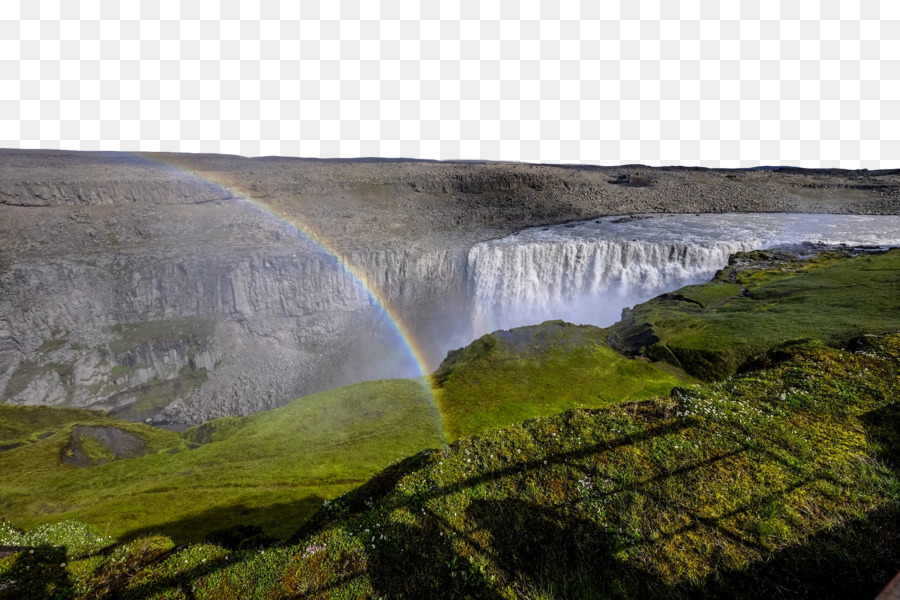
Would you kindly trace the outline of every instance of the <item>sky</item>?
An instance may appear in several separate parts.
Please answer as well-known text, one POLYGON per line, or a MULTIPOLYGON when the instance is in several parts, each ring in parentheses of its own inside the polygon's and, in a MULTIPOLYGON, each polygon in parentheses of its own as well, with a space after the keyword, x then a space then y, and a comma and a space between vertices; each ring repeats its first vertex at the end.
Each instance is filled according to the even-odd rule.
POLYGON ((0 147, 87 150, 163 151, 349 158, 364 156, 602 164, 694 165, 728 167, 784 165, 875 169, 900 167, 900 2, 884 0, 786 2, 781 0, 589 1, 496 1, 278 0, 205 2, 89 0, 7 0, 0 4, 0 147))

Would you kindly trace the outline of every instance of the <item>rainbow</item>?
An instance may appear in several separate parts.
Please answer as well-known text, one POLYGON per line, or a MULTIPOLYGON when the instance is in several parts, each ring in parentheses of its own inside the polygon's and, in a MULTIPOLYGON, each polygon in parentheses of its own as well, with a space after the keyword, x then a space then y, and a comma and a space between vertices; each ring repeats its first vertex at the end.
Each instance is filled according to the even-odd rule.
POLYGON ((252 194, 239 188, 232 183, 212 177, 206 174, 202 175, 190 167, 179 164, 169 156, 149 155, 142 153, 129 153, 133 157, 141 161, 168 169, 176 176, 216 187, 236 199, 241 201, 263 214, 275 219, 298 233, 303 238, 337 261, 341 268, 381 311, 408 356, 416 366, 419 372, 418 380, 429 397, 433 413, 443 440, 447 441, 436 398, 428 377, 431 371, 424 349, 410 329, 405 323, 385 293, 369 282, 366 273, 330 243, 325 235, 306 223, 301 222, 267 204, 253 198, 252 194))

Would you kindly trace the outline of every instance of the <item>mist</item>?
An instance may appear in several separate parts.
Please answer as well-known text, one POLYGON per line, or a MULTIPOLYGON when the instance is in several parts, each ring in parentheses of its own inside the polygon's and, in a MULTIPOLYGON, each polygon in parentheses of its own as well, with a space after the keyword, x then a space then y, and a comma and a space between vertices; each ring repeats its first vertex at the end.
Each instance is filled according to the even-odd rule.
POLYGON ((468 290, 473 338, 492 331, 560 319, 578 324, 609 326, 619 319, 623 309, 684 286, 709 281, 734 252, 807 244, 888 246, 900 244, 900 216, 872 216, 744 213, 740 214, 664 215, 606 218, 551 227, 529 229, 511 236, 478 244, 469 251, 467 265, 468 290))

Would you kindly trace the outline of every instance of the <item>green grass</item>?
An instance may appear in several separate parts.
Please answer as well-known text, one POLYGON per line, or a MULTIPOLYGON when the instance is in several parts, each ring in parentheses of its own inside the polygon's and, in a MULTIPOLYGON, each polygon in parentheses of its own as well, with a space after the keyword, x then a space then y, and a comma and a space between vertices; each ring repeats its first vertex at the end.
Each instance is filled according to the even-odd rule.
MULTIPOLYGON (((138 386, 128 389, 128 393, 134 396, 134 401, 110 413, 119 419, 139 421, 158 414, 161 409, 168 405, 177 397, 186 397, 192 389, 199 388, 206 380, 208 375, 206 369, 200 369, 192 370, 186 366, 179 370, 178 377, 167 380, 154 379, 138 386)), ((115 372, 118 367, 113 367, 112 371, 115 377, 115 372)))
MULTIPOLYGON (((323 502, 361 484, 390 461, 442 443, 433 403, 417 381, 369 382, 302 398, 282 408, 244 418, 227 417, 187 430, 180 440, 163 431, 167 443, 148 457, 79 469, 58 463, 74 424, 121 423, 107 417, 92 416, 87 422, 77 410, 60 419, 60 434, 13 453, 0 453, 0 489, 8 485, 0 514, 25 528, 62 519, 80 519, 115 537, 159 531, 181 542, 199 540, 214 530, 237 525, 259 526, 270 536, 285 537, 323 502), (38 474, 26 476, 24 468, 38 474)), ((624 358, 604 344, 605 330, 555 322, 486 336, 444 362, 435 379, 444 427, 454 437, 556 413, 574 406, 594 406, 667 394, 684 380, 643 361, 624 358)), ((167 401, 174 391, 172 382, 150 382, 137 391, 139 401, 114 416, 140 419, 143 409, 154 409, 154 397, 167 401)), ((109 458, 102 446, 89 438, 82 444, 95 463, 109 458)), ((11 414, 21 407, 7 407, 11 414)))
MULTIPOLYGON (((99 551, 46 556, 55 546, 40 546, 41 560, 22 552, 0 560, 0 581, 17 580, 16 597, 167 598, 364 598, 373 597, 566 598, 727 597, 734 598, 873 597, 898 570, 897 541, 900 537, 900 487, 894 431, 900 423, 900 334, 880 339, 869 338, 853 352, 810 343, 788 345, 759 362, 766 367, 719 382, 679 389, 670 397, 589 410, 579 409, 457 441, 448 449, 421 452, 387 468, 364 485, 328 504, 290 542, 243 550, 201 543, 177 548, 167 538, 150 537, 99 551)), ((94 533, 80 535, 70 527, 73 548, 94 533)), ((0 532, 7 540, 29 534, 0 532)))
MULTIPOLYGON (((735 372, 744 361, 786 341, 800 339, 819 339, 833 344, 866 333, 879 334, 900 330, 900 249, 883 253, 844 259, 832 254, 804 261, 791 262, 772 268, 737 270, 729 267, 712 283, 690 286, 637 306, 621 321, 609 328, 618 347, 681 367, 690 374, 706 380, 720 379, 735 372)), ((756 252, 757 258, 769 256, 763 252, 756 252)))
MULTIPOLYGON (((179 435, 88 411, 0 406, 0 446, 19 445, 0 453, 0 515, 31 533, 0 527, 0 546, 31 538, 36 553, 0 558, 0 579, 24 581, 13 597, 296 597, 444 596, 553 598, 673 596, 787 597, 873 595, 900 566, 900 447, 900 336, 852 343, 856 353, 807 342, 780 347, 787 340, 819 338, 840 347, 859 334, 900 331, 900 251, 848 259, 832 255, 760 268, 726 269, 716 282, 684 288, 634 308, 624 321, 607 330, 555 322, 491 334, 450 355, 432 378, 441 417, 454 446, 438 451, 443 439, 430 398, 417 380, 370 382, 308 396, 272 412, 215 420, 179 435), (74 426, 113 425, 148 440, 149 455, 81 469, 59 463, 74 426), (222 542, 175 547, 185 541, 242 539, 257 546, 268 536, 283 540, 300 528, 293 540, 250 551, 222 542), (615 343, 645 356, 626 358, 606 345, 610 332, 615 343), (716 383, 693 387, 682 369, 716 383), (125 539, 99 552, 89 540, 125 539), (723 380, 741 367, 759 369, 723 380), (409 457, 369 479, 391 461, 409 457)), ((122 344, 141 344, 172 337, 151 323, 120 331, 122 344)), ((107 447, 89 440, 84 447, 92 460, 111 460, 107 447)), ((171 335, 184 340, 196 324, 187 324, 171 335)))
POLYGON ((33 443, 51 435, 73 423, 98 424, 108 421, 106 414, 101 411, 40 406, 23 406, 0 404, 0 446, 24 445, 33 443))
POLYGON ((55 332, 53 337, 45 340, 37 350, 39 352, 49 354, 66 346, 69 342, 64 333, 60 334, 55 332), (56 336, 61 335, 61 338, 56 336))
POLYGON ((186 317, 161 320, 139 322, 110 326, 109 331, 118 337, 109 344, 110 351, 118 354, 123 353, 148 344, 171 343, 186 340, 198 342, 213 335, 216 321, 197 317, 186 317))
POLYGON ((483 336, 465 348, 451 353, 435 373, 435 389, 448 435, 452 439, 514 424, 530 418, 555 414, 574 407, 596 407, 668 394, 675 385, 683 385, 689 378, 683 374, 671 373, 645 361, 630 359, 611 349, 606 342, 607 330, 589 326, 577 326, 559 321, 550 321, 540 325, 496 332, 483 336))
MULTIPOLYGON (((202 437, 194 430, 181 439, 176 434, 136 423, 127 423, 91 413, 91 419, 75 418, 54 435, 27 446, 0 453, 0 487, 3 502, 1 515, 18 525, 26 527, 62 519, 76 519, 95 525, 102 533, 119 537, 155 531, 164 532, 178 541, 197 540, 212 531, 234 525, 256 525, 277 538, 288 535, 326 499, 351 489, 394 460, 440 443, 440 436, 429 397, 418 380, 395 380, 365 383, 309 396, 283 407, 241 419, 228 418, 203 425, 212 443, 198 444, 202 437), (141 458, 79 469, 58 462, 74 424, 113 424, 151 441, 154 452, 141 458), (221 436, 215 431, 237 428, 241 435, 221 436)), ((22 407, 2 407, 12 414, 22 407)))

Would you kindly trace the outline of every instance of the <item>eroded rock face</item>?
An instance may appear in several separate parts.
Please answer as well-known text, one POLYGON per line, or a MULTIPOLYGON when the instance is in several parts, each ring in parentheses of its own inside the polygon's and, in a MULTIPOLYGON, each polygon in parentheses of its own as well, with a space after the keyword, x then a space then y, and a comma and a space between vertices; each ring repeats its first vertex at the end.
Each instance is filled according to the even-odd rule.
POLYGON ((0 401, 101 408, 130 419, 162 418, 190 423, 273 408, 306 393, 372 378, 415 375, 418 367, 388 316, 394 316, 428 368, 436 367, 447 351, 471 341, 466 294, 466 258, 471 245, 531 226, 635 212, 766 211, 900 213, 898 172, 802 171, 716 171, 697 169, 558 167, 544 165, 435 163, 408 161, 357 162, 194 155, 53 152, 0 150, 0 401))
MULTIPOLYGON (((79 258, 35 259, 16 263, 0 280, 0 306, 10 325, 6 372, 4 398, 10 402, 102 408, 124 418, 145 419, 164 413, 175 419, 197 422, 229 414, 243 415, 276 407, 295 397, 321 389, 377 377, 416 376, 416 367, 372 294, 319 249, 309 244, 237 253, 225 248, 175 258, 141 254, 101 255, 89 263, 79 258)), ((398 250, 354 255, 368 277, 368 288, 396 290, 390 301, 406 322, 439 329, 456 308, 439 308, 465 292, 454 254, 444 250, 415 254, 398 250)), ((447 348, 429 347, 433 361, 447 348)), ((454 338, 449 326, 442 339, 454 338)))

